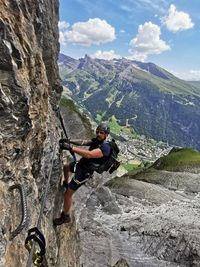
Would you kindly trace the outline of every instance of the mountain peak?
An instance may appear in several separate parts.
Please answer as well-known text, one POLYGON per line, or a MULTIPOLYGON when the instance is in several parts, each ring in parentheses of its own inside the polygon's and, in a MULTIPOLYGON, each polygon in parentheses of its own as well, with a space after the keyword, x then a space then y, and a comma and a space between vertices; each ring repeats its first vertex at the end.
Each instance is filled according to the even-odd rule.
POLYGON ((91 59, 91 57, 87 54, 85 54, 84 59, 91 59))
POLYGON ((137 61, 133 61, 136 66, 137 66, 141 69, 147 71, 147 72, 156 76, 160 78, 169 80, 170 79, 167 74, 169 74, 165 70, 159 67, 155 64, 150 62, 146 63, 137 61))
POLYGON ((71 64, 78 66, 78 69, 82 69, 87 67, 91 64, 98 64, 106 66, 109 70, 112 66, 121 66, 122 69, 132 66, 143 71, 163 79, 169 80, 172 75, 168 72, 155 64, 150 62, 147 63, 128 59, 126 58, 115 59, 109 60, 104 59, 92 58, 87 54, 82 58, 78 60, 72 58, 61 53, 59 56, 59 63, 63 63, 64 65, 71 64))

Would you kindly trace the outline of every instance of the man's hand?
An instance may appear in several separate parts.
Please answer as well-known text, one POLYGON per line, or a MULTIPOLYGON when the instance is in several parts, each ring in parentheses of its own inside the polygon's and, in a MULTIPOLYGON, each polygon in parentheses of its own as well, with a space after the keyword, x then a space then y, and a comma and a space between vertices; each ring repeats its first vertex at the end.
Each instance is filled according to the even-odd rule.
POLYGON ((73 146, 71 143, 65 143, 62 138, 59 142, 60 149, 65 150, 69 150, 71 153, 73 146))
POLYGON ((59 142, 60 143, 70 143, 70 139, 68 138, 62 138, 64 139, 60 139, 59 142))

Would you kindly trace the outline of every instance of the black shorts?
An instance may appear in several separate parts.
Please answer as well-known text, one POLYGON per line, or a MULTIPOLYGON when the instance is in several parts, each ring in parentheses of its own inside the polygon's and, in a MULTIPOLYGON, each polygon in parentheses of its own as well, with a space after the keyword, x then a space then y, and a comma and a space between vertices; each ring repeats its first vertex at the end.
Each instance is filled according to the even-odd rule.
POLYGON ((70 167, 70 171, 75 174, 74 175, 68 186, 71 190, 75 191, 84 184, 92 177, 93 171, 89 171, 83 167, 78 164, 75 167, 75 165, 72 161, 69 166, 70 167))

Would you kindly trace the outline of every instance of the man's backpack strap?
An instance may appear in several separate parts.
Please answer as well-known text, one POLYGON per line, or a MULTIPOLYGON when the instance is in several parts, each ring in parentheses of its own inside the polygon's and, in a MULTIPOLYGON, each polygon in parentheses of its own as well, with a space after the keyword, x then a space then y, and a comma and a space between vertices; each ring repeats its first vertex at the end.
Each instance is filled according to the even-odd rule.
POLYGON ((119 148, 116 143, 114 139, 110 140, 112 141, 105 141, 108 142, 111 148, 110 154, 109 155, 106 161, 101 165, 100 165, 98 169, 96 170, 95 171, 99 173, 103 173, 105 171, 109 171, 110 174, 116 170, 119 167, 120 163, 117 159, 119 151, 120 151, 119 148))

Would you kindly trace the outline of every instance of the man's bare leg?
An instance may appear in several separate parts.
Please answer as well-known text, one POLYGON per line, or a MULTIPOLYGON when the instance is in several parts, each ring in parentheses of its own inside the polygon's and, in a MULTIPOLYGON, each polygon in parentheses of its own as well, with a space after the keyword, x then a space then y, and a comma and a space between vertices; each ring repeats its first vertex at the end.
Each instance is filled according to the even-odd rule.
POLYGON ((72 204, 72 197, 75 191, 71 190, 68 186, 69 180, 70 168, 68 164, 67 164, 63 166, 64 176, 64 181, 63 185, 64 185, 66 189, 64 195, 64 201, 63 210, 59 218, 55 218, 53 221, 53 223, 55 226, 60 225, 64 223, 69 223, 71 220, 70 215, 70 211, 72 204))
POLYGON ((65 191, 64 196, 64 204, 63 208, 64 214, 70 214, 70 210, 72 205, 73 197, 73 193, 74 195, 75 191, 69 188, 65 191))
POLYGON ((67 184, 69 181, 69 177, 70 171, 69 164, 65 164, 67 165, 64 165, 63 169, 64 175, 64 180, 67 184))
POLYGON ((72 199, 73 201, 72 197, 75 191, 69 188, 67 188, 64 194, 64 201, 63 210, 59 218, 55 218, 53 221, 53 223, 55 226, 60 225, 64 223, 69 223, 71 220, 70 214, 70 210, 72 205, 72 199))

